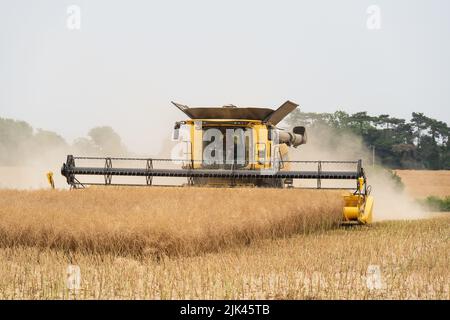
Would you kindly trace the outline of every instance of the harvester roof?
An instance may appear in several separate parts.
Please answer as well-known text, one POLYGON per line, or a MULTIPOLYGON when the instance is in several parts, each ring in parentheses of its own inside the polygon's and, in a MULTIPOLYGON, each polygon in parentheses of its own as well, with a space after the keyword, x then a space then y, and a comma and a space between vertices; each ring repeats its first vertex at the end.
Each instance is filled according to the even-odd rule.
POLYGON ((256 120, 267 122, 273 125, 277 125, 280 121, 296 108, 298 105, 290 101, 287 101, 276 110, 268 108, 254 107, 238 107, 231 105, 220 107, 189 107, 178 103, 172 102, 175 106, 187 115, 190 119, 223 119, 256 120))

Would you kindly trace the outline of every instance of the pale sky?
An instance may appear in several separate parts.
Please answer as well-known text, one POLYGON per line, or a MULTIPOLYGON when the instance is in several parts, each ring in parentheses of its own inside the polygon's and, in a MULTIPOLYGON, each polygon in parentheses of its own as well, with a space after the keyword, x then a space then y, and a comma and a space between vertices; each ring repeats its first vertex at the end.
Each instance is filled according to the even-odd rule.
POLYGON ((450 124, 450 1, 396 1, 392 0, 378 1, 352 0, 344 1, 239 1, 235 0, 219 1, 175 1, 39 0, 0 0, 0 116, 24 120, 35 127, 56 131, 70 142, 76 137, 85 136, 89 129, 98 125, 111 125, 133 151, 155 154, 171 131, 174 121, 185 119, 184 115, 170 104, 171 99, 189 105, 225 105, 276 107, 288 99, 297 102, 304 112, 331 112, 340 109, 350 112, 367 111, 372 114, 386 114, 409 119, 412 111, 421 112, 450 124), (369 29, 367 8, 375 4, 380 10, 380 29, 369 29), (80 30, 67 28, 68 19, 74 18, 66 11, 71 4, 80 7, 80 30))

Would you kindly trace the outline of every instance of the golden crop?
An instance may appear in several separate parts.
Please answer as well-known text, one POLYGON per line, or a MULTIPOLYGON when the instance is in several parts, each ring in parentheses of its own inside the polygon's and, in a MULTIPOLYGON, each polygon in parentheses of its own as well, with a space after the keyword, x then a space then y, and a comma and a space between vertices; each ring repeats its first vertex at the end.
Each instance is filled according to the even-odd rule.
POLYGON ((450 195, 450 170, 395 170, 402 180, 405 185, 406 191, 412 196, 416 198, 425 198, 428 196, 433 196, 444 197, 450 195))
POLYGON ((379 222, 372 225, 341 228, 334 227, 340 218, 342 202, 340 192, 308 190, 235 189, 192 188, 186 189, 158 188, 144 189, 92 188, 87 190, 65 191, 0 191, 0 299, 450 299, 450 276, 449 272, 450 250, 450 218, 447 214, 433 219, 379 222), (68 265, 77 265, 81 273, 80 287, 74 290, 67 286, 68 265), (373 265, 380 270, 379 284, 369 287, 373 265))
POLYGON ((208 252, 215 252, 231 246, 248 244, 257 239, 284 237, 299 233, 329 228, 335 225, 341 217, 342 199, 340 192, 307 190, 244 189, 188 188, 175 188, 162 187, 146 189, 101 188, 71 191, 18 191, 8 190, 0 191, 0 247, 23 246, 58 249, 70 252, 99 253, 111 253, 119 255, 188 256, 208 252))

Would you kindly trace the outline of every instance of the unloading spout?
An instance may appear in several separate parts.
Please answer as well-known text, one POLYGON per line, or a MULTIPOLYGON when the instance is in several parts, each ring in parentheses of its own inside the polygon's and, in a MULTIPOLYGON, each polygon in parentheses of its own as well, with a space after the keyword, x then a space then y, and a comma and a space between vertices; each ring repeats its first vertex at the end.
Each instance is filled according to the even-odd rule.
POLYGON ((284 143, 295 148, 307 142, 306 131, 304 127, 295 127, 293 131, 294 132, 282 131, 278 131, 278 135, 279 143, 284 143))

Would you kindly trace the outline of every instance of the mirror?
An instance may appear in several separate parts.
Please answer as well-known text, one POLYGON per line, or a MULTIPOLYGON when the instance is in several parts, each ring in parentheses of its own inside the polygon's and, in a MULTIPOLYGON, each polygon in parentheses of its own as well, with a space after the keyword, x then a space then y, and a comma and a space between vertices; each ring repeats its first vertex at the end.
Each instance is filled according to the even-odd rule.
POLYGON ((174 141, 178 141, 179 139, 179 133, 180 127, 180 123, 176 123, 174 127, 172 138, 174 141))
POLYGON ((179 129, 174 129, 172 138, 175 142, 176 141, 179 139, 179 129))

